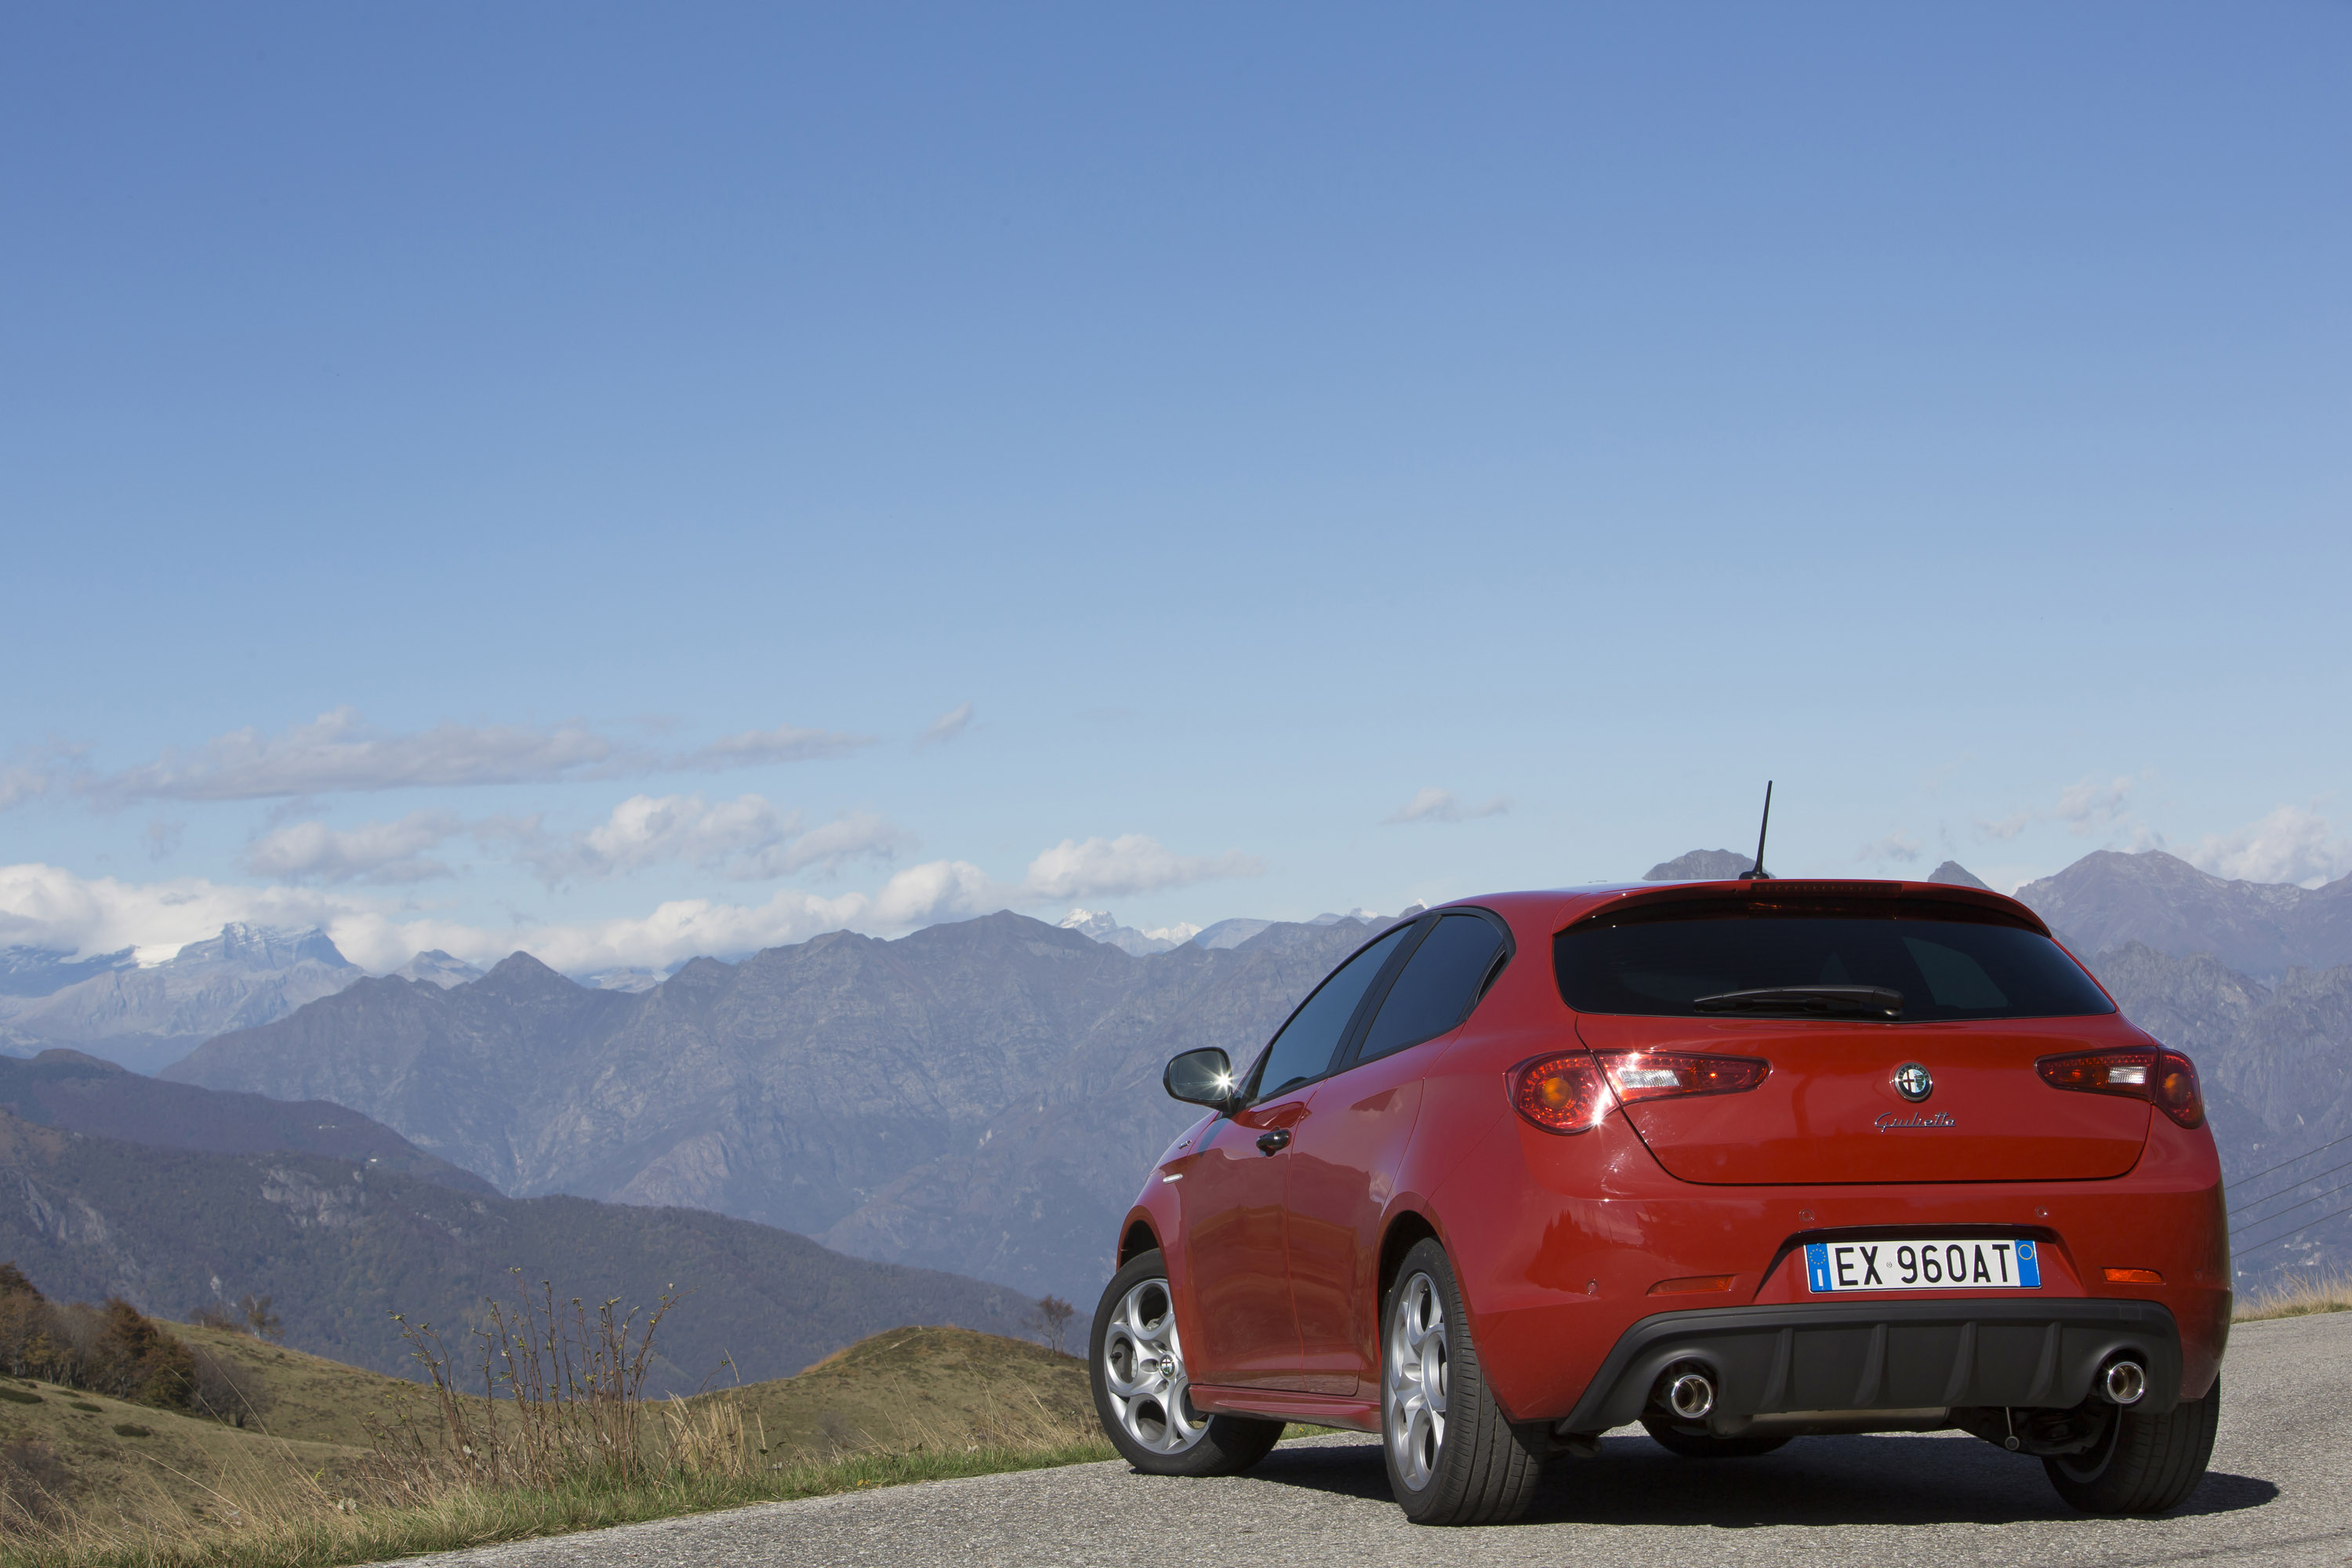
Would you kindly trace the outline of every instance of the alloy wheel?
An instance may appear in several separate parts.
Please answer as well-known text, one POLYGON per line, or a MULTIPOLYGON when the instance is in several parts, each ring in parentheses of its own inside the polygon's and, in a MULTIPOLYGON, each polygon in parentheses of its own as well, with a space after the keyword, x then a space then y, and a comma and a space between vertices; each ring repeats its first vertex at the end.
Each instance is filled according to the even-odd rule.
POLYGON ((1426 1487, 1434 1476, 1444 1441, 1447 1406, 1447 1352, 1444 1301, 1431 1276, 1418 1272, 1406 1282, 1390 1327, 1385 1360, 1384 1397, 1387 1436, 1398 1472, 1415 1491, 1426 1487))
POLYGON ((1121 1297, 1104 1337, 1101 1371, 1105 1387, 1122 1429, 1138 1444, 1159 1454, 1181 1454, 1196 1446, 1208 1432, 1208 1420, 1192 1408, 1188 1394, 1189 1385, 1171 1301, 1165 1279, 1147 1279, 1135 1285, 1121 1297))

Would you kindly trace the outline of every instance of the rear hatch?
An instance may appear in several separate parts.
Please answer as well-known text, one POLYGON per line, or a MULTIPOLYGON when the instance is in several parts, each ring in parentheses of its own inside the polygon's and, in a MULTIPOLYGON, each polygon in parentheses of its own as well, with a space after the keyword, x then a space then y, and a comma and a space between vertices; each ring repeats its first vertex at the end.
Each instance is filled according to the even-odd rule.
POLYGON ((1692 1057, 1769 1065, 1683 1074, 1703 1089, 1626 1093, 1625 1115, 1665 1169, 1682 1181, 1717 1184, 1876 1183, 2097 1179, 2125 1174, 2139 1158, 2153 1110, 2145 1099, 2063 1091, 2043 1081, 2035 1066, 2042 1057, 2147 1044, 2022 906, 1992 895, 1950 896, 1913 884, 1761 884, 1634 897, 1568 927, 1554 941, 1562 996, 1579 1014, 1579 1034, 1619 1083, 1665 1082, 1692 1057))

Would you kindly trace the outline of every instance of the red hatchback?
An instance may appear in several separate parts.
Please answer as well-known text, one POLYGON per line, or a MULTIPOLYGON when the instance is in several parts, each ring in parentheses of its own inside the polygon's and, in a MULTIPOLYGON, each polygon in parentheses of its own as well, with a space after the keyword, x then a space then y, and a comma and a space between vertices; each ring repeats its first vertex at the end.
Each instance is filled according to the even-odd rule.
POLYGON ((2090 1512, 2157 1512, 2186 1499, 2209 1462, 2231 1299, 2220 1169, 2192 1064, 2134 1026, 2027 907, 1992 893, 1937 884, 1754 880, 1502 895, 1440 908, 1381 934, 1331 973, 1239 1076, 1221 1050, 1192 1051, 1168 1064, 1168 1091, 1213 1110, 1166 1151, 1127 1219, 1089 1345, 1096 1400, 1107 1434, 1138 1468, 1162 1474, 1224 1474, 1256 1462, 1291 1420, 1380 1432, 1393 1492, 1410 1518, 1429 1522, 1497 1521, 1527 1507, 1549 1454, 1591 1452, 1601 1432, 1637 1420, 1667 1449, 1696 1459, 1760 1455, 1800 1435, 1959 1428, 2042 1462, 2065 1500, 2090 1512))

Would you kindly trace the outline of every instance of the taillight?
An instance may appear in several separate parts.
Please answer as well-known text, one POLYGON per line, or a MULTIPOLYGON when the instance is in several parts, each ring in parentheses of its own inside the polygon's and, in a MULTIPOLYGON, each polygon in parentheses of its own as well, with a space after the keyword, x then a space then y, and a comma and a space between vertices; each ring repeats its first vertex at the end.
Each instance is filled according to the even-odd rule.
POLYGON ((1598 1068, 1590 1054, 1581 1050, 1533 1060, 1515 1070, 1512 1082, 1512 1104, 1522 1117, 1546 1131, 1562 1134, 1580 1133, 1598 1125, 1610 1108, 1611 1100, 1598 1068))
POLYGON ((2185 1055, 2170 1049, 2139 1047, 2053 1056, 2037 1059, 2036 1071, 2054 1088, 2077 1091, 2113 1094, 2150 1101, 2184 1129, 2201 1126, 2204 1117, 2201 1089, 2194 1065, 2185 1055))
POLYGON ((1764 1059, 1668 1052, 1616 1051, 1601 1053, 1600 1060, 1619 1100, 1627 1103, 1670 1097, 1742 1092, 1754 1089, 1765 1081, 1771 1068, 1764 1059))
POLYGON ((1538 1058, 1515 1070, 1512 1080, 1512 1103, 1523 1117, 1544 1130, 1565 1134, 1580 1132, 1599 1125, 1612 1103, 1747 1091, 1760 1086, 1771 1071, 1764 1059, 1671 1052, 1614 1051, 1595 1054, 1580 1051, 1538 1058))
POLYGON ((2159 1053, 2151 1089, 2154 1103, 2185 1130, 2201 1126, 2205 1117, 2200 1081, 2195 1066, 2185 1055, 2168 1049, 2159 1053))

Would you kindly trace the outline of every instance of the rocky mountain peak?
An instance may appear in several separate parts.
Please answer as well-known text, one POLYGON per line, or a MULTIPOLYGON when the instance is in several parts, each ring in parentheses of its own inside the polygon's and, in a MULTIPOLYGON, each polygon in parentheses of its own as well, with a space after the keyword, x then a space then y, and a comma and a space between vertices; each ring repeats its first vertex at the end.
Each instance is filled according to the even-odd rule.
POLYGON ((1695 849, 1675 858, 1659 863, 1643 875, 1643 881, 1701 880, 1725 880, 1743 877, 1754 866, 1754 858, 1726 849, 1695 849))

